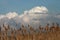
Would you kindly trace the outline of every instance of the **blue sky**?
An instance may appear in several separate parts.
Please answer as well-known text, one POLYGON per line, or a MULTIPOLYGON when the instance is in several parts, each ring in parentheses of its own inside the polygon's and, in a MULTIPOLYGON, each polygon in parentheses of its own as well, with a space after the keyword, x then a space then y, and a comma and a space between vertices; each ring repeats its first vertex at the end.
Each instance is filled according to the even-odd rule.
POLYGON ((16 12, 20 14, 24 12, 25 10, 29 10, 34 7, 37 6, 44 6, 48 8, 46 9, 48 9, 50 13, 55 13, 53 14, 58 13, 60 13, 60 0, 0 0, 0 14, 5 14, 9 12, 16 12))

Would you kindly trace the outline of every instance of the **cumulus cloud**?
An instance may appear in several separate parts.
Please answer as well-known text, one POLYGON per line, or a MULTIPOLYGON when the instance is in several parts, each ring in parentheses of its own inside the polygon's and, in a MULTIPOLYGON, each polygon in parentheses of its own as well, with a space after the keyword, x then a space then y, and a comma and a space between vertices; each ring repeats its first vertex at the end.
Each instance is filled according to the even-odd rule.
POLYGON ((7 17, 9 19, 13 18, 19 15, 15 12, 10 12, 5 15, 0 15, 0 19, 1 19, 5 17, 7 17))
POLYGON ((6 14, 6 18, 7 17, 10 19, 15 17, 19 15, 15 12, 8 12, 10 13, 6 14))
POLYGON ((45 7, 43 6, 39 7, 41 6, 36 6, 38 7, 35 7, 30 10, 29 9, 29 13, 47 13, 48 11, 49 10, 45 7))
POLYGON ((0 15, 0 19, 2 19, 3 20, 3 24, 5 22, 5 23, 13 23, 15 21, 16 23, 23 23, 23 24, 33 24, 34 23, 34 24, 38 22, 40 22, 40 18, 44 18, 48 16, 47 12, 48 13, 48 9, 46 7, 42 6, 40 7, 40 6, 35 7, 27 11, 24 11, 24 13, 20 15, 18 15, 18 13, 15 12, 10 12, 5 15, 0 15), (5 20, 5 19, 7 19, 5 20), (11 20, 13 20, 11 21, 11 20), (7 21, 6 21, 7 20, 7 21), (12 21, 13 21, 13 22, 12 21))
POLYGON ((0 19, 4 18, 5 16, 4 15, 0 15, 0 19))
POLYGON ((48 9, 46 7, 40 6, 42 7, 36 6, 38 7, 35 7, 28 11, 29 16, 35 16, 33 17, 41 16, 42 14, 46 15, 44 14, 48 13, 48 9))
POLYGON ((6 23, 11 25, 15 26, 15 24, 19 25, 20 28, 20 24, 24 24, 25 25, 29 24, 35 27, 41 24, 44 24, 54 22, 52 21, 56 19, 53 19, 58 17, 59 19, 60 15, 59 15, 55 17, 54 15, 54 17, 48 14, 48 9, 46 7, 42 6, 38 6, 36 7, 35 7, 27 11, 23 11, 25 12, 20 15, 18 13, 14 12, 10 12, 5 15, 0 15, 0 24, 1 24, 5 23, 6 25, 6 23))

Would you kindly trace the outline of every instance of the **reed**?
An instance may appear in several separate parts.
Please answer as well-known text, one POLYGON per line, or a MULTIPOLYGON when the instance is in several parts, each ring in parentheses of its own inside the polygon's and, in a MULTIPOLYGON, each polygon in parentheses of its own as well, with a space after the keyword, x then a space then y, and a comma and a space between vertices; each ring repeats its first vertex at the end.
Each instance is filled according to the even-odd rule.
POLYGON ((3 23, 3 28, 6 30, 2 30, 1 26, 0 29, 0 40, 60 40, 60 27, 58 23, 52 23, 52 24, 49 28, 49 24, 48 24, 44 27, 41 26, 41 25, 37 28, 39 29, 35 29, 30 25, 28 25, 28 31, 27 29, 22 23, 22 26, 18 29, 17 30, 13 29, 11 30, 10 26, 8 24, 7 28, 6 25, 5 27, 3 23))

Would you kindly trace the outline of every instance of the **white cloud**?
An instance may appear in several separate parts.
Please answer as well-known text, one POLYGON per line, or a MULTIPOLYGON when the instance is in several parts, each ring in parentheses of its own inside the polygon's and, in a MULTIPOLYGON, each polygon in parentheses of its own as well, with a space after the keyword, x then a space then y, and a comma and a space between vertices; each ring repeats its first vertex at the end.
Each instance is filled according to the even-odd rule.
POLYGON ((49 10, 45 7, 43 6, 39 7, 41 6, 36 6, 38 7, 35 7, 30 10, 29 9, 29 13, 47 13, 48 11, 49 10))
POLYGON ((5 15, 0 15, 0 19, 3 19, 3 21, 5 21, 3 22, 4 23, 4 22, 8 24, 10 22, 11 23, 12 21, 15 21, 16 23, 26 23, 29 24, 29 23, 35 22, 34 24, 35 24, 40 21, 39 20, 40 18, 43 18, 43 19, 49 15, 47 13, 48 13, 48 9, 46 7, 42 6, 40 8, 39 6, 35 7, 27 11, 24 11, 24 13, 20 15, 18 15, 18 13, 15 12, 10 12, 5 15), (36 20, 34 20, 35 18, 36 20), (8 18, 8 19, 7 19, 8 18), (6 19, 6 20, 5 19, 6 19), (6 20, 7 20, 7 21, 6 20), (8 20, 9 20, 9 21, 8 20), (8 22, 7 22, 8 21, 8 22))
MULTIPOLYGON (((46 19, 46 17, 48 16, 48 9, 46 7, 42 6, 40 8, 39 6, 35 7, 27 11, 24 11, 24 17, 27 16, 26 19, 24 19, 26 23, 27 22, 28 23, 28 22, 33 25, 35 24, 35 25, 40 23, 40 20, 41 18, 44 20, 44 19, 46 19), (27 21, 29 21, 27 22, 27 21), (27 19, 28 19, 28 20, 27 19), (37 22, 38 22, 38 23, 37 22)), ((38 26, 38 25, 37 26, 38 26)))
POLYGON ((24 16, 23 21, 28 23, 29 21, 29 17, 28 16, 24 16))
MULTIPOLYGON (((43 24, 49 22, 50 24, 50 22, 52 19, 53 18, 49 19, 50 14, 49 16, 48 11, 48 9, 46 7, 42 6, 39 6, 35 7, 27 11, 24 11, 24 13, 20 15, 17 14, 19 13, 14 12, 10 12, 5 15, 0 15, 0 23, 1 25, 1 21, 3 25, 4 22, 8 24, 11 23, 13 24, 15 21, 18 25, 18 23, 28 24, 31 23, 29 24, 38 26, 39 24, 43 24), (48 18, 47 19, 47 17, 48 17, 48 18), (2 18, 2 21, 1 20, 2 18), (13 23, 13 21, 14 21, 14 22, 13 23)), ((56 16, 60 18, 60 15, 56 16)), ((14 23, 14 25, 15 25, 15 24, 14 23)))
POLYGON ((42 6, 40 7, 38 6, 33 8, 27 12, 30 17, 35 18, 33 17, 38 18, 43 18, 49 15, 46 13, 48 13, 48 9, 46 7, 42 6))
POLYGON ((10 13, 6 14, 6 18, 7 17, 10 19, 15 17, 19 15, 15 12, 8 12, 10 13))
POLYGON ((4 18, 6 16, 4 15, 0 15, 0 19, 4 18))

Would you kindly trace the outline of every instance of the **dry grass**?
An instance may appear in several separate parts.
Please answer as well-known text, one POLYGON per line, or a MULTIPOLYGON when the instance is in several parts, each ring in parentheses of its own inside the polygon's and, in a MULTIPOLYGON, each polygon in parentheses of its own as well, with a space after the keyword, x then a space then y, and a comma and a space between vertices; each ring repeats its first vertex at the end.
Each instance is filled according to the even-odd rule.
POLYGON ((28 27, 30 29, 26 30, 26 28, 24 27, 24 25, 22 25, 22 27, 19 29, 16 30, 14 29, 14 30, 10 30, 10 27, 8 27, 7 28, 4 26, 5 30, 3 31, 1 30, 1 27, 0 27, 0 40, 60 40, 60 28, 58 24, 55 25, 53 23, 51 27, 49 27, 49 24, 47 24, 45 28, 42 28, 41 26, 38 28, 39 30, 37 31, 29 25, 29 24, 28 27), (29 31, 28 31, 29 30, 29 31))

